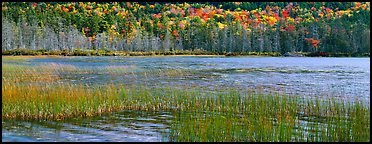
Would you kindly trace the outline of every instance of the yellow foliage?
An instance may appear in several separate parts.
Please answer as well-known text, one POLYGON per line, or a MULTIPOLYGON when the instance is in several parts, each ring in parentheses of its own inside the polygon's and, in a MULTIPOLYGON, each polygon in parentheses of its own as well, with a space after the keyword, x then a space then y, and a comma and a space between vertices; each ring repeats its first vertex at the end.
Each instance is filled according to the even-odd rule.
POLYGON ((72 14, 74 14, 78 12, 75 8, 72 12, 72 14))
POLYGON ((277 21, 278 20, 274 17, 271 16, 267 17, 267 23, 271 26, 273 26, 277 21))
POLYGON ((287 18, 287 22, 292 22, 292 24, 295 20, 293 18, 289 17, 287 18))
POLYGON ((184 20, 180 21, 184 24, 188 24, 186 20, 184 20))
POLYGON ((114 6, 110 9, 112 10, 116 10, 116 6, 114 6))
POLYGON ((322 12, 318 14, 321 18, 324 16, 324 12, 323 14, 322 12))
POLYGON ((217 23, 219 28, 222 29, 223 29, 227 26, 226 25, 219 22, 217 23))

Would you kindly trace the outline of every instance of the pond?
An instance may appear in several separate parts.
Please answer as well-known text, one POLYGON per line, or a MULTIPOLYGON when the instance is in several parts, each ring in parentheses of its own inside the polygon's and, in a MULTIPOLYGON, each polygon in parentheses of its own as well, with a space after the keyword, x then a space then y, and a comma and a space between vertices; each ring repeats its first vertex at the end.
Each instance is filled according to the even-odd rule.
MULTIPOLYGON (((79 73, 59 72, 61 82, 92 84, 102 84, 113 83, 133 85, 142 84, 158 87, 163 86, 184 87, 188 88, 195 87, 201 88, 211 91, 216 91, 226 88, 234 88, 242 90, 251 89, 267 92, 276 92, 305 97, 316 97, 327 98, 331 97, 350 101, 361 100, 368 105, 370 100, 370 58, 334 58, 312 57, 214 57, 171 56, 167 57, 73 57, 35 58, 29 59, 25 62, 9 61, 3 61, 2 64, 11 63, 30 65, 46 65, 50 64, 69 65, 81 70, 79 73)), ((54 122, 26 121, 2 121, 2 141, 167 141, 166 136, 169 130, 169 124, 172 119, 172 113, 143 113, 131 111, 84 119, 54 122)))

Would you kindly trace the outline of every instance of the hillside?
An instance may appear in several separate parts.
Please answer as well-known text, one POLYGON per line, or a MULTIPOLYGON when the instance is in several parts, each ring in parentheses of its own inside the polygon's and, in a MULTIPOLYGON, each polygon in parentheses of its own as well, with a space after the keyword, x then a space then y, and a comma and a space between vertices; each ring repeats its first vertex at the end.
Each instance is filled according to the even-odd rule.
POLYGON ((314 52, 345 53, 370 53, 370 2, 364 2, 264 2, 237 2, 175 3, 98 2, 36 2, 2 2, 2 51, 21 49, 49 51, 100 50, 115 51, 146 52, 202 51, 213 52, 235 52, 239 53, 256 52, 278 52, 283 54, 287 52, 314 52))

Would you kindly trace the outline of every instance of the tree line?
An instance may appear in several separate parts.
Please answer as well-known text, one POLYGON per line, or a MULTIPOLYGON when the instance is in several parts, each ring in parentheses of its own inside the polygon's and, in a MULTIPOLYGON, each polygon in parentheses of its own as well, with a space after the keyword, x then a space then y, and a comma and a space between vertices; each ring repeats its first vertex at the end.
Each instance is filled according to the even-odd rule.
POLYGON ((359 8, 353 3, 347 3, 348 8, 338 9, 334 7, 342 5, 342 3, 330 3, 326 2, 313 4, 309 3, 286 3, 279 7, 279 3, 206 3, 176 4, 158 3, 154 4, 148 3, 144 4, 138 3, 105 3, 101 5, 96 3, 84 3, 80 6, 76 3, 33 3, 3 3, 2 18, 2 51, 20 48, 34 50, 42 49, 48 51, 60 51, 64 50, 71 51, 78 49, 86 50, 91 49, 97 50, 130 51, 155 51, 164 52, 171 51, 200 50, 212 52, 278 52, 282 53, 291 52, 312 52, 316 51, 329 52, 370 53, 370 20, 369 3, 359 3, 359 8), (247 9, 259 8, 250 11, 238 10, 233 6, 238 6, 247 9), (251 8, 243 7, 247 5, 256 5, 251 8), (123 5, 120 11, 115 8, 123 5), (317 10, 304 10, 308 8, 317 10), (156 13, 158 8, 161 13, 156 13), (220 9, 213 5, 219 5, 220 9), (262 10, 263 5, 267 6, 262 10), (327 4, 333 6, 329 8, 327 4))

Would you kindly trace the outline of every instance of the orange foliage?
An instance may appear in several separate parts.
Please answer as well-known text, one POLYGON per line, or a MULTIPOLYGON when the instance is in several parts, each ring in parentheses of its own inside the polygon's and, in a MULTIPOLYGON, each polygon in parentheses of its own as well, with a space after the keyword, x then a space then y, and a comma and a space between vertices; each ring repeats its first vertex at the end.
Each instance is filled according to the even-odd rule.
POLYGON ((172 33, 175 37, 178 37, 179 35, 177 31, 178 30, 173 30, 172 33))
POLYGON ((216 13, 216 11, 212 11, 210 12, 209 12, 208 16, 209 18, 213 17, 216 13))
POLYGON ((319 40, 318 40, 311 38, 305 38, 305 40, 309 43, 307 44, 311 44, 313 48, 316 47, 314 48, 318 48, 319 40))
POLYGON ((272 26, 276 23, 277 19, 273 17, 267 17, 266 20, 269 25, 272 26))
POLYGON ((126 2, 126 6, 129 8, 132 8, 133 7, 131 3, 130 2, 126 2))
POLYGON ((88 10, 91 10, 92 8, 93 7, 89 5, 85 7, 87 11, 88 10))
POLYGON ((160 12, 159 14, 153 14, 154 19, 155 18, 159 18, 159 20, 162 16, 160 12))
POLYGON ((206 13, 202 13, 201 18, 206 21, 209 19, 209 15, 206 13))
POLYGON ((201 15, 202 13, 202 8, 198 9, 195 9, 195 13, 198 15, 201 15))
POLYGON ((157 23, 158 28, 162 28, 163 27, 161 23, 157 23))
POLYGON ((62 7, 62 11, 67 12, 70 10, 64 7, 62 7))
POLYGON ((278 14, 274 13, 273 16, 277 19, 275 20, 280 20, 280 18, 278 14))
POLYGON ((242 21, 242 17, 238 15, 236 15, 235 18, 236 21, 242 21))
POLYGON ((248 12, 244 11, 243 12, 242 10, 241 15, 248 15, 248 12))

